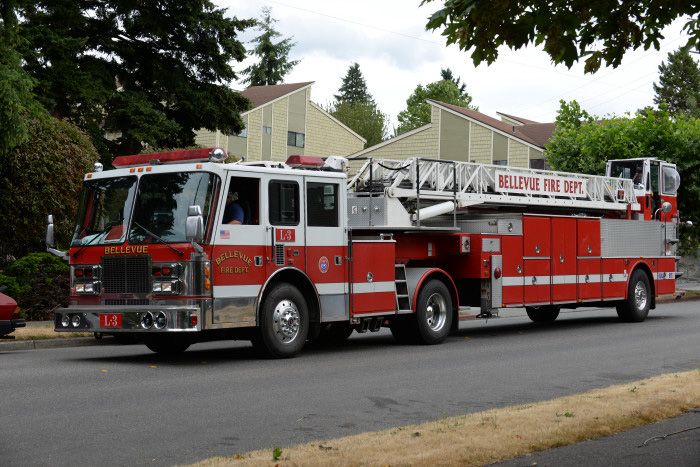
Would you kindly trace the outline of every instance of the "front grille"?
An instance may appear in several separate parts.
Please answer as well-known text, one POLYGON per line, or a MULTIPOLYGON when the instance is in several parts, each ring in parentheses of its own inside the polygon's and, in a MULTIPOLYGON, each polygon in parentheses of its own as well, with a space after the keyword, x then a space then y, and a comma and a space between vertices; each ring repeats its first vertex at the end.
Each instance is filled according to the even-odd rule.
POLYGON ((118 305, 125 306, 148 305, 150 304, 148 299, 105 299, 104 302, 105 305, 118 305))
POLYGON ((149 292, 150 280, 150 256, 106 256, 102 258, 103 287, 104 293, 120 293, 141 294, 149 292))

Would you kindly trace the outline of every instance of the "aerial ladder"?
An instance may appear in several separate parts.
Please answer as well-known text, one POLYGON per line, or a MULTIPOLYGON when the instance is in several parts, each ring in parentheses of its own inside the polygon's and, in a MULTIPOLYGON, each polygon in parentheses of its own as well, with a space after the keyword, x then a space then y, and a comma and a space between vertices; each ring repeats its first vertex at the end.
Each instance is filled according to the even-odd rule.
POLYGON ((608 212, 631 212, 639 209, 631 180, 620 178, 465 162, 422 158, 409 158, 405 160, 393 160, 368 158, 347 184, 351 214, 356 214, 358 209, 366 211, 366 216, 355 217, 354 226, 412 228, 426 227, 420 222, 442 215, 452 213, 455 220, 459 209, 471 207, 516 207, 526 206, 558 210, 608 212))

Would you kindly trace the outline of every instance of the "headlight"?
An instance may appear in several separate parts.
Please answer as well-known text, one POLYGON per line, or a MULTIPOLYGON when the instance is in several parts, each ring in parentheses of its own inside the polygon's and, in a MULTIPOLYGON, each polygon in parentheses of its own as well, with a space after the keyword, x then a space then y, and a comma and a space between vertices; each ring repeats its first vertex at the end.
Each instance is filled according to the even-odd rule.
POLYGON ((178 281, 169 281, 165 282, 157 281, 153 283, 153 293, 174 294, 178 294, 179 292, 178 281))
POLYGON ((75 292, 78 294, 89 294, 93 295, 98 293, 100 289, 100 284, 99 280, 94 282, 81 282, 75 284, 75 292))

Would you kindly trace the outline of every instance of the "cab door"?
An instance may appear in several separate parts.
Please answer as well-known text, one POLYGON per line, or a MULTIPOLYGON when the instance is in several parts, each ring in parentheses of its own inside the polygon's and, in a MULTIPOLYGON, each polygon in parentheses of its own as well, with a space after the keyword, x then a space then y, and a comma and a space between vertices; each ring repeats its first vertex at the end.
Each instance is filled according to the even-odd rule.
POLYGON ((265 226, 263 222, 265 206, 260 203, 263 182, 259 174, 248 172, 229 171, 224 181, 224 190, 220 197, 213 238, 214 247, 211 262, 211 270, 214 298, 212 320, 212 325, 237 323, 242 326, 255 324, 255 304, 266 275, 264 266, 265 248, 265 226), (231 203, 237 204, 237 216, 232 216, 231 203))
POLYGON ((303 205, 304 201, 304 192, 303 177, 299 176, 280 174, 268 174, 265 186, 267 201, 266 243, 265 266, 266 273, 269 278, 280 269, 289 267, 305 270, 306 266, 306 255, 305 250, 306 238, 304 226, 305 220, 303 205))
POLYGON ((344 194, 345 178, 329 177, 305 176, 304 180, 306 249, 305 271, 316 287, 321 302, 321 322, 348 319, 347 284, 347 235, 343 221, 346 217, 346 204, 344 194))

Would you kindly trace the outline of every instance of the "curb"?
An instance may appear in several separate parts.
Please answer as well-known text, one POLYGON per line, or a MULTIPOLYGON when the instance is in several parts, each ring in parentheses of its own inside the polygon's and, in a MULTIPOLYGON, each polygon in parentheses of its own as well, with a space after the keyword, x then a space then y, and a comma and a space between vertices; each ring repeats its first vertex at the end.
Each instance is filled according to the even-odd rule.
POLYGON ((0 352, 7 351, 20 351, 57 348, 76 347, 100 345, 113 345, 117 342, 102 341, 89 337, 80 337, 76 338, 60 338, 33 340, 13 340, 6 342, 0 342, 0 352))

